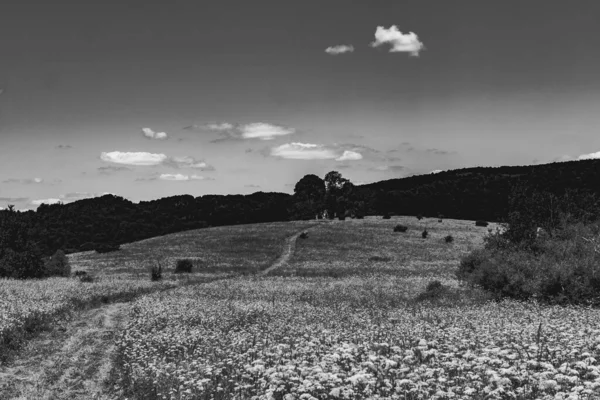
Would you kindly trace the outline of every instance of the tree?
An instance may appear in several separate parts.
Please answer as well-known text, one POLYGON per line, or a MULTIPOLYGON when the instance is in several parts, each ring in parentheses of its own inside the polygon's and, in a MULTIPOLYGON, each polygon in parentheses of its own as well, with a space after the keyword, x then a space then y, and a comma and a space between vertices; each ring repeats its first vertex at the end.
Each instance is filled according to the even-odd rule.
POLYGON ((325 182, 316 175, 310 174, 305 176, 295 185, 294 192, 292 214, 292 218, 297 219, 312 219, 321 214, 324 206, 324 200, 326 192, 325 182))
POLYGON ((327 173, 324 180, 326 189, 325 206, 327 213, 327 217, 332 220, 336 215, 339 217, 344 217, 347 209, 348 210, 351 203, 351 198, 354 186, 348 179, 343 178, 339 172, 335 171, 327 173))

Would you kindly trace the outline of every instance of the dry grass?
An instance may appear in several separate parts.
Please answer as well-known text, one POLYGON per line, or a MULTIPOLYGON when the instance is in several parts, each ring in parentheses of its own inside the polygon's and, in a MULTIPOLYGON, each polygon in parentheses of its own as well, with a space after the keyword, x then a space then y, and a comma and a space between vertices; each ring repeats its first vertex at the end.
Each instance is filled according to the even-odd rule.
MULTIPOLYGON (((297 243, 295 253, 286 267, 273 271, 271 275, 320 276, 338 277, 366 273, 382 273, 403 276, 452 276, 461 257, 482 244, 483 238, 488 232, 488 228, 476 227, 473 221, 452 220, 447 219, 440 223, 435 219, 424 219, 419 221, 414 217, 406 216, 384 220, 378 217, 368 217, 362 220, 349 220, 320 225, 311 230, 309 238, 297 243), (406 233, 393 232, 393 228, 399 223, 410 227, 406 233), (454 243, 446 243, 444 239, 450 233, 454 238, 454 243), (421 232, 426 228, 430 235, 426 239, 422 239, 421 232)), ((491 223, 489 228, 496 228, 491 223)))
POLYGON ((121 246, 121 250, 113 253, 99 254, 92 252, 77 253, 69 256, 73 271, 81 270, 104 274, 113 274, 118 273, 136 276, 146 276, 149 269, 158 262, 162 263, 164 272, 169 277, 169 272, 174 269, 177 259, 186 258, 194 261, 194 272, 205 273, 255 273, 268 267, 278 258, 285 243, 286 238, 316 223, 309 221, 295 221, 218 227, 187 231, 153 238, 121 246))

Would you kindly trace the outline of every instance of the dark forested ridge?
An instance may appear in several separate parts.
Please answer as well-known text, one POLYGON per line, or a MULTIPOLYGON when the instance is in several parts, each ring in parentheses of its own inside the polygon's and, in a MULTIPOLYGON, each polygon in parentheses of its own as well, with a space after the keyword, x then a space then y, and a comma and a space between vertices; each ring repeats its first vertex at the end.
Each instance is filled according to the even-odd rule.
POLYGON ((508 198, 513 188, 522 185, 539 191, 552 193, 560 196, 567 191, 591 194, 600 197, 600 160, 586 160, 528 166, 477 167, 445 171, 437 173, 383 181, 360 186, 375 194, 376 202, 372 210, 379 214, 384 212, 413 215, 420 214, 433 217, 441 214, 448 218, 499 221, 505 220, 508 212, 508 198))
POLYGON ((175 196, 137 203, 112 195, 82 200, 67 204, 42 205, 34 212, 0 211, 0 236, 8 231, 5 221, 19 221, 20 231, 24 230, 43 255, 49 256, 60 248, 68 253, 99 248, 99 244, 111 246, 175 232, 212 226, 292 220, 296 219, 361 217, 367 215, 402 214, 477 220, 504 221, 508 215, 509 195, 515 186, 525 186, 559 195, 568 190, 600 196, 600 160, 587 160, 531 166, 467 168, 355 186, 333 170, 322 179, 314 175, 308 175, 300 179, 294 190, 295 194, 257 192, 250 195, 208 195, 197 197, 189 195, 175 196))

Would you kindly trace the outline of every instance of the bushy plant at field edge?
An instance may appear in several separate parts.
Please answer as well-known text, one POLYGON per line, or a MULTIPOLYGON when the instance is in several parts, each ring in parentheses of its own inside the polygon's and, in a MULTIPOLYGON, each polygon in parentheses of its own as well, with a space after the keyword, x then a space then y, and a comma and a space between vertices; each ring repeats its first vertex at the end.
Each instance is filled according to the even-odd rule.
POLYGON ((512 243, 504 236, 497 232, 484 238, 485 247, 474 251, 462 259, 456 274, 458 279, 482 288, 499 298, 508 297, 525 300, 533 297, 552 303, 593 304, 600 305, 600 277, 597 271, 600 258, 596 242, 600 228, 598 224, 590 225, 572 224, 555 233, 553 237, 541 237, 536 239, 534 244, 526 246, 516 243, 512 243))
POLYGON ((485 227, 486 227, 490 224, 486 221, 481 220, 477 220, 475 223, 476 226, 485 227))
POLYGON ((175 271, 173 272, 178 273, 190 273, 192 272, 193 264, 192 260, 186 259, 178 259, 176 263, 175 271))
POLYGON ((69 277, 71 274, 71 267, 68 259, 65 254, 62 250, 57 250, 54 255, 45 260, 45 264, 44 267, 46 276, 56 276, 69 277))
POLYGON ((451 235, 447 235, 444 239, 446 243, 452 243, 454 240, 453 236, 451 235))
POLYGON ((304 231, 305 232, 302 232, 299 236, 300 239, 307 239, 308 237, 308 233, 304 231))
POLYGON ((427 238, 429 233, 428 233, 427 229, 424 229, 421 235, 422 235, 422 238, 425 239, 427 238))
POLYGON ((391 219, 391 217, 389 213, 386 213, 382 215, 382 219, 391 219))
POLYGON ((105 253, 114 252, 120 250, 120 246, 119 244, 111 243, 99 243, 94 246, 94 250, 98 253, 105 253))
POLYGON ((406 232, 408 229, 408 227, 404 225, 399 224, 394 227, 394 232, 406 232))
POLYGON ((151 281, 158 281, 162 280, 162 265, 158 264, 158 265, 152 267, 151 272, 151 281))
POLYGON ((79 275, 79 278, 80 282, 89 283, 91 283, 95 281, 95 279, 92 275, 84 274, 83 275, 79 275))

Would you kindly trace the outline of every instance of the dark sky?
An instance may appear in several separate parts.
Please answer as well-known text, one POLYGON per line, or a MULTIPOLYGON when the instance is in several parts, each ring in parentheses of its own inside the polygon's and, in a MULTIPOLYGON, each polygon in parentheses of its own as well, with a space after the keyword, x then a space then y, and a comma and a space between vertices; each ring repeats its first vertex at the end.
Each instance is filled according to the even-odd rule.
POLYGON ((470 1, 210 1, 57 1, 3 0, 0 27, 0 177, 0 206, 12 199, 21 208, 34 208, 42 199, 66 201, 111 191, 135 201, 176 194, 247 193, 258 191, 290 191, 303 174, 338 170, 354 182, 368 182, 435 170, 483 165, 528 164, 575 158, 600 151, 600 17, 600 2, 591 0, 571 2, 550 0, 470 1), (377 26, 389 30, 394 25, 405 35, 413 32, 424 47, 415 55, 408 51, 390 52, 392 42, 373 47, 377 26), (340 45, 353 46, 354 51, 336 55, 325 52, 326 48, 340 45))

